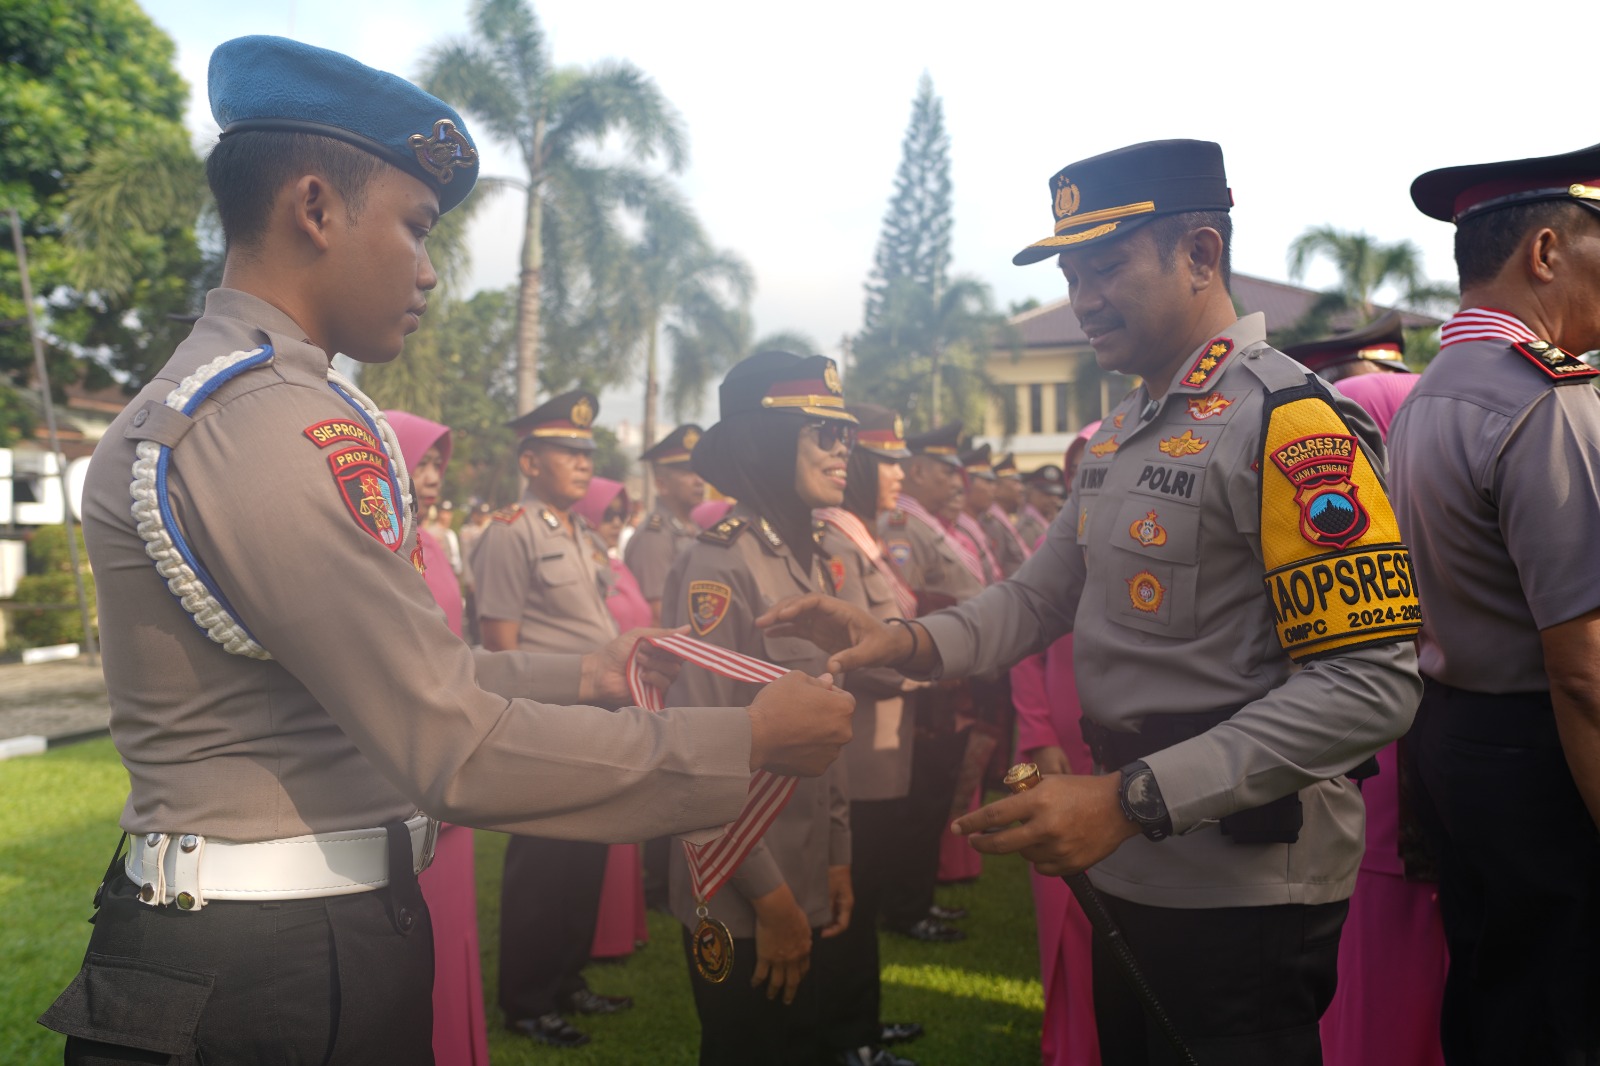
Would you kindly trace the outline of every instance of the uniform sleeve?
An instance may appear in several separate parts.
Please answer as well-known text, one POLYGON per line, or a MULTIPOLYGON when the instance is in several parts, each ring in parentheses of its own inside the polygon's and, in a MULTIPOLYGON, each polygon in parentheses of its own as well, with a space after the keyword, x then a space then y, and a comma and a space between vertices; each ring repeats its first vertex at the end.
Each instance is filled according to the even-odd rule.
POLYGON ((476 647, 473 651, 477 684, 486 691, 509 698, 524 697, 552 704, 565 705, 579 703, 583 656, 576 654, 550 654, 519 651, 491 651, 476 647))
POLYGON ((671 536, 642 530, 630 539, 625 555, 625 563, 633 574, 647 600, 661 600, 663 596, 665 579, 675 560, 671 536))
MULTIPOLYGON (((889 607, 881 611, 875 610, 867 593, 867 580, 886 581, 872 564, 842 537, 837 538, 831 531, 824 545, 832 556, 843 563, 846 578, 838 597, 882 619, 898 616, 899 610, 890 592, 889 607)), ((899 672, 886 668, 852 670, 844 676, 841 687, 852 694, 867 700, 889 699, 899 695, 904 677, 899 672)))
POLYGON ((1422 692, 1413 642, 1406 642, 1362 649, 1307 663, 1278 687, 1206 733, 1146 757, 1170 812, 1175 831, 1180 833, 1235 812, 1257 806, 1348 771, 1409 729, 1422 692))
POLYGON ((520 623, 533 579, 533 561, 525 549, 514 525, 492 519, 483 534, 473 558, 473 564, 477 598, 476 606, 478 617, 520 623))
POLYGON ((1533 405, 1508 438, 1490 475, 1493 498, 1498 504, 1500 529, 1536 626, 1542 630, 1600 608, 1600 566, 1586 565, 1600 541, 1600 394, 1585 384, 1550 387, 1533 405))
POLYGON ((895 525, 890 522, 887 515, 880 515, 878 525, 879 537, 884 546, 885 554, 907 585, 915 591, 925 587, 922 568, 917 556, 909 530, 905 524, 895 525))
POLYGON ((201 418, 173 453, 168 482, 176 520, 240 619, 283 669, 296 678, 381 774, 421 809, 441 819, 478 827, 568 839, 621 841, 724 824, 737 815, 748 789, 749 729, 747 713, 734 707, 653 715, 635 708, 614 713, 591 707, 560 707, 494 693, 479 685, 480 670, 500 688, 541 668, 541 659, 481 660, 453 634, 408 560, 362 529, 321 451, 299 429, 341 413, 330 392, 284 384, 256 390, 201 418))
POLYGON ((829 811, 830 815, 828 861, 829 866, 850 866, 852 862, 852 844, 850 820, 850 808, 847 771, 844 759, 837 759, 829 769, 828 780, 829 811))
POLYGON ((958 678, 991 673, 1008 668, 1026 656, 1040 651, 1071 630, 1086 577, 1083 551, 1076 543, 1076 530, 1066 516, 1077 513, 1076 492, 1049 528, 1034 555, 1017 570, 1016 574, 955 607, 940 611, 921 619, 940 653, 942 678, 958 678))

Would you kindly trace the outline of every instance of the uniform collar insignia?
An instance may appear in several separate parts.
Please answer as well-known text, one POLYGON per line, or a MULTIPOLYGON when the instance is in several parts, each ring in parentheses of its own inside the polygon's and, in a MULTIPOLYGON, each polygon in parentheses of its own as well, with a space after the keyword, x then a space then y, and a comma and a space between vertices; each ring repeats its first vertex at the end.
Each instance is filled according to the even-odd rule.
POLYGON ((553 531, 560 529, 560 523, 556 516, 546 507, 541 507, 539 511, 539 516, 546 526, 553 531))

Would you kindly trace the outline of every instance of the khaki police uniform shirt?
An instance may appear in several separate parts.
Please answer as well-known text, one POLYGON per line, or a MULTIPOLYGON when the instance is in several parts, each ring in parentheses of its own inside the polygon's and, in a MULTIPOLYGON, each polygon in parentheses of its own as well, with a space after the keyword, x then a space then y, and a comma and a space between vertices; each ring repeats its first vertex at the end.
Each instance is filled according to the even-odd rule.
POLYGON ((1002 577, 1010 577, 1026 560, 1027 556, 1018 540, 1019 534, 1013 532, 1015 527, 996 516, 992 511, 986 511, 980 518, 980 525, 988 539, 992 553, 1001 570, 1002 577))
POLYGON ((130 832, 198 833, 237 842, 371 827, 424 810, 450 822, 553 837, 620 841, 723 824, 738 814, 748 789, 748 714, 738 707, 665 714, 547 705, 530 696, 572 703, 578 691, 577 657, 472 652, 452 632, 410 560, 414 536, 392 550, 358 524, 330 469, 330 453, 304 431, 328 420, 359 422, 359 415, 327 385, 328 359, 283 312, 244 292, 220 289, 208 294, 205 315, 159 374, 113 423, 95 451, 84 491, 84 533, 96 578, 112 736, 131 778, 121 825, 130 832), (168 483, 174 521, 271 662, 232 655, 211 640, 174 598, 146 553, 129 508, 136 438, 162 439, 172 445, 168 483), (273 361, 225 383, 187 419, 160 402, 183 379, 215 357, 271 344, 273 361))
MULTIPOLYGON (((1177 386, 1193 364, 1186 360, 1161 402, 1152 404, 1139 387, 1110 413, 1088 446, 1069 500, 1037 552, 1015 575, 968 603, 925 619, 948 674, 959 676, 1005 666, 1074 631, 1077 686, 1086 717, 1115 730, 1134 731, 1149 716, 1238 709, 1229 722, 1147 757, 1179 835, 1157 843, 1135 836, 1090 871, 1098 887, 1136 903, 1183 908, 1330 902, 1350 896, 1363 846, 1364 812, 1358 790, 1343 774, 1408 728, 1421 692, 1412 643, 1373 646, 1292 666, 1276 637, 1274 609, 1264 590, 1260 531, 1263 379, 1303 380, 1305 369, 1266 345, 1260 314, 1240 318, 1225 334, 1233 348, 1201 393, 1177 386), (1299 790, 1305 819, 1297 844, 1234 845, 1220 833, 1216 819, 1299 790)), ((1356 404, 1334 393, 1338 409, 1381 471, 1381 444, 1374 424, 1356 404)), ((1371 589, 1377 607, 1385 594, 1380 582, 1371 589)))
MULTIPOLYGON (((825 672, 827 656, 807 640, 766 636, 752 620, 784 597, 829 590, 820 555, 808 575, 774 532, 750 509, 737 504, 727 518, 701 536, 672 568, 665 583, 662 622, 668 626, 689 625, 695 638, 815 676, 825 672)), ((786 883, 814 929, 833 920, 826 870, 851 863, 846 770, 838 759, 822 777, 799 779, 788 803, 708 907, 712 916, 725 923, 736 938, 755 936, 755 914, 750 902, 786 883)), ((750 704, 761 686, 729 679, 687 664, 668 693, 667 706, 700 705, 713 698, 732 704, 750 704)), ((669 888, 672 913, 687 926, 694 924, 696 905, 682 848, 673 844, 669 888)))
POLYGON ((650 516, 629 540, 624 553, 624 562, 634 576, 647 602, 661 600, 667 573, 680 556, 688 549, 701 531, 691 523, 680 520, 668 512, 663 504, 658 501, 650 516))
POLYGON ((520 505, 494 514, 472 557, 479 618, 519 622, 519 648, 531 651, 587 653, 603 646, 617 635, 617 626, 604 601, 614 577, 601 542, 578 514, 569 515, 573 530, 569 533, 560 520, 530 489, 524 493, 520 505))
POLYGON ((1045 533, 1047 528, 1038 511, 1026 505, 1019 513, 1016 520, 1016 527, 1025 544, 1032 546, 1037 545, 1045 533))
POLYGON ((897 509, 879 515, 879 534, 887 555, 910 587, 921 596, 948 597, 960 602, 977 595, 985 586, 963 563, 947 533, 931 528, 925 521, 897 509))
POLYGON ((1548 691, 1539 631, 1600 608, 1600 568, 1593 561, 1600 539, 1600 399, 1589 377, 1558 384, 1505 341, 1481 340, 1450 344, 1433 360, 1397 414, 1390 433, 1392 479, 1398 516, 1414 560, 1425 613, 1419 646, 1421 673, 1457 688, 1488 693, 1548 691))
MULTIPOLYGON (((846 688, 857 697, 852 739, 841 753, 849 783, 849 798, 853 801, 871 801, 903 798, 909 791, 913 745, 913 715, 901 691, 902 676, 897 671, 879 669, 852 671, 846 679, 846 688)), ((863 609, 881 621, 902 616, 887 577, 860 551, 849 537, 830 525, 824 528, 822 543, 839 597, 863 609)))

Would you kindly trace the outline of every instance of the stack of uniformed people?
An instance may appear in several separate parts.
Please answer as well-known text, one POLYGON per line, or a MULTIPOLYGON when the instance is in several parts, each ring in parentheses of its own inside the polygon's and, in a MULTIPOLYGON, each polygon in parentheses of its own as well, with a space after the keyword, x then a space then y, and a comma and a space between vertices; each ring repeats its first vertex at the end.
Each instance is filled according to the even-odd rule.
POLYGON ((1280 352, 1229 296, 1232 197, 1217 144, 1180 140, 1142 143, 1074 162, 1049 179, 1053 229, 1014 260, 1056 263, 1099 365, 1135 385, 1066 459, 1025 473, 948 424, 910 436, 896 411, 846 401, 837 367, 825 357, 761 351, 727 373, 714 427, 680 426, 645 451, 657 502, 626 550, 635 610, 698 641, 687 665, 614 621, 621 488, 590 496, 596 396, 568 391, 514 421, 524 495, 465 540, 478 649, 464 645, 430 593, 415 511, 449 458, 433 423, 414 484, 395 428, 329 360, 396 358, 437 280, 423 238, 474 186, 478 153, 460 114, 400 79, 292 40, 250 36, 214 53, 209 88, 221 139, 206 163, 228 245, 227 271, 191 335, 101 441, 85 489, 85 533, 98 584, 113 733, 131 788, 83 967, 40 1021, 65 1035, 68 1063, 324 1061, 457 1062, 431 1035, 432 925, 419 886, 441 819, 512 833, 502 885, 499 1005, 507 1028, 558 1049, 589 1042, 572 1018, 632 1006, 585 984, 609 843, 657 837, 700 1025, 700 1062, 895 1065, 922 1025, 882 1018, 877 926, 935 944, 961 940, 960 915, 934 904, 935 880, 975 875, 979 854, 1021 853, 1041 876, 1089 874, 1040 901, 1049 1063, 1600 1063, 1600 569, 1586 563, 1600 528, 1600 373, 1573 354, 1600 348, 1600 150, 1431 171, 1412 186, 1418 209, 1454 226, 1463 300, 1425 374, 1406 373, 1398 319, 1280 352), (1014 676, 1020 747, 1045 772, 1014 776, 1020 793, 971 810, 1011 729, 1014 676), (634 654, 668 710, 640 710, 625 665, 634 654), (708 484, 734 503, 709 529, 692 521, 708 484), (749 795, 786 797, 751 817, 749 795), (708 883, 704 855, 732 856, 708 883))

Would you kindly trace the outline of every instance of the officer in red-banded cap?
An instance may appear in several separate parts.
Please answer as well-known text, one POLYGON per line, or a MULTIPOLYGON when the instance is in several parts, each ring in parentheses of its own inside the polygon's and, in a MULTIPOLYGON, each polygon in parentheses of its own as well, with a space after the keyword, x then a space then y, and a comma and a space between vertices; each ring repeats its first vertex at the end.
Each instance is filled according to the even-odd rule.
POLYGON ((1600 347, 1600 145, 1564 155, 1440 169, 1416 178, 1411 197, 1426 215, 1456 224, 1455 251, 1461 286, 1461 310, 1442 327, 1441 348, 1396 416, 1390 432, 1394 493, 1425 607, 1419 654, 1426 690, 1408 746, 1421 784, 1423 825, 1442 853, 1440 896, 1451 960, 1441 1029, 1447 1062, 1600 1062, 1600 740, 1600 570, 1593 563, 1600 521, 1600 374, 1574 354, 1600 347))

